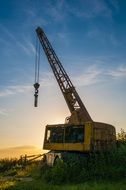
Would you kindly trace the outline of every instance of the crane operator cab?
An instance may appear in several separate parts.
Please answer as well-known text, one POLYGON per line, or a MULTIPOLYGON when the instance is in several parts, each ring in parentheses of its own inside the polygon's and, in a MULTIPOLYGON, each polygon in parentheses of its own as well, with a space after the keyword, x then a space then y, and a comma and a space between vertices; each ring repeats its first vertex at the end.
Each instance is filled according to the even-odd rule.
POLYGON ((74 151, 78 150, 79 151, 88 151, 90 150, 91 140, 90 136, 91 138, 92 129, 90 124, 89 123, 85 125, 71 125, 67 124, 51 125, 47 125, 46 128, 45 135, 44 146, 43 148, 47 150, 51 150, 74 151), (88 125, 89 127, 86 126, 88 125))
POLYGON ((43 145, 43 149, 50 150, 73 151, 88 152, 94 151, 107 150, 112 148, 115 143, 116 139, 115 133, 115 129, 113 125, 97 122, 85 122, 84 124, 77 125, 69 124, 46 125, 44 144, 43 145))
POLYGON ((77 155, 81 154, 87 154, 90 152, 94 152, 92 151, 98 152, 110 150, 115 146, 116 138, 115 133, 115 129, 113 125, 97 122, 86 122, 83 124, 78 125, 68 124, 47 125, 45 131, 45 137, 43 147, 43 149, 48 150, 52 150, 46 154, 46 161, 48 165, 53 165, 56 158, 58 158, 62 159, 64 156, 64 154, 71 154, 73 153, 77 155))

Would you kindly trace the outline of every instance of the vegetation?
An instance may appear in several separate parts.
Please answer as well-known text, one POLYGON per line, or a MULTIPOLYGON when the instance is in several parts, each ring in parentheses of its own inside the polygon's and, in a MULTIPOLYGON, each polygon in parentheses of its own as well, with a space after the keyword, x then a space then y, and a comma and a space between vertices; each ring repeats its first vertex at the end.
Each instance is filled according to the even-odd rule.
POLYGON ((4 173, 4 174, 9 170, 15 167, 18 162, 17 159, 1 159, 0 162, 0 174, 4 173))
POLYGON ((122 182, 92 182, 88 182, 81 184, 73 184, 57 185, 52 185, 44 183, 40 180, 35 180, 31 182, 18 182, 12 185, 7 187, 8 188, 3 188, 2 190, 6 189, 7 190, 125 190, 126 184, 126 183, 121 181, 122 182))
POLYGON ((45 165, 43 165, 39 162, 32 163, 32 164, 25 167, 19 167, 17 160, 9 160, 5 159, 0 161, 0 189, 3 190, 44 190, 50 189, 59 190, 100 190, 119 190, 117 189, 126 190, 126 140, 123 134, 123 140, 120 138, 118 141, 118 147, 114 150, 108 153, 103 153, 105 152, 99 154, 93 153, 85 157, 81 157, 77 159, 73 157, 69 158, 69 161, 65 162, 59 161, 55 166, 51 168, 45 165))
POLYGON ((121 130, 117 135, 117 140, 122 143, 126 143, 126 131, 125 133, 124 129, 121 128, 121 130))
POLYGON ((119 181, 122 179, 126 179, 126 144, 121 144, 119 148, 115 150, 110 153, 103 153, 99 154, 93 153, 86 157, 83 157, 79 158, 79 161, 73 158, 69 159, 69 161, 65 162, 61 161, 51 168, 46 167, 45 166, 44 171, 42 167, 42 178, 47 182, 53 184, 71 183, 81 183, 94 180, 95 181, 104 180, 109 181, 110 179, 114 181, 118 180, 119 181))
POLYGON ((118 133, 117 140, 118 138, 117 144, 117 148, 116 148, 110 152, 93 153, 89 155, 84 157, 74 158, 73 156, 70 158, 65 162, 60 161, 52 168, 45 166, 45 168, 42 168, 41 173, 41 177, 47 182, 52 184, 73 183, 83 183, 89 181, 115 181, 126 180, 126 133, 122 128, 120 133, 118 133))

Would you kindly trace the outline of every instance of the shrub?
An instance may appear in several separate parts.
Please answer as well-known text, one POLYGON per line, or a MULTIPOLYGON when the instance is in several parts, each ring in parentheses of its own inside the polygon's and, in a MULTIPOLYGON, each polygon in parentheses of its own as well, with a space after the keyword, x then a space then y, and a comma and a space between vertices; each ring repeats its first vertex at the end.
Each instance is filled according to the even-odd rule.
POLYGON ((97 154, 99 153, 93 153, 85 157, 80 157, 76 160, 74 156, 70 158, 65 162, 58 162, 54 167, 50 168, 46 166, 44 169, 42 167, 42 172, 41 174, 44 180, 53 184, 58 184, 71 182, 74 183, 78 183, 83 182, 89 180, 118 180, 126 178, 126 145, 122 144, 119 148, 110 152, 104 153, 104 152, 97 154))
POLYGON ((14 167, 15 167, 15 166, 17 163, 17 159, 1 159, 0 162, 0 173, 2 173, 9 170, 10 169, 14 167))

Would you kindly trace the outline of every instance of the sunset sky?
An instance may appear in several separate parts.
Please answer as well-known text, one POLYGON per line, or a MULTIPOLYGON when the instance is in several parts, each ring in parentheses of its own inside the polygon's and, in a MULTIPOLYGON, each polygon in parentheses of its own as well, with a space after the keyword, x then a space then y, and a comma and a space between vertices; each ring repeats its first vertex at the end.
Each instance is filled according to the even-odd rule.
POLYGON ((35 49, 36 36, 35 29, 39 26, 43 28, 64 67, 71 79, 85 105, 93 120, 112 124, 116 127, 117 133, 122 128, 126 130, 126 0, 45 0, 0 0, 0 148, 29 145, 41 148, 43 143, 44 129, 47 124, 64 123, 66 117, 70 115, 68 108, 57 84, 42 48, 41 49, 40 83, 39 98, 39 107, 34 109, 34 92, 33 85, 34 81, 35 49))

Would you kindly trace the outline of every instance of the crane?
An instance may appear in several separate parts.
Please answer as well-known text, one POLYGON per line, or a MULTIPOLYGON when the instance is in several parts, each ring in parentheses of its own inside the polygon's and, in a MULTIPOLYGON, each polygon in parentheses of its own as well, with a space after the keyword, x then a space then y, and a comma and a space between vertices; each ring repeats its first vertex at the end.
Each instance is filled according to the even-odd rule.
MULTIPOLYGON (((115 134, 115 127, 109 124, 98 122, 93 121, 81 99, 71 81, 68 75, 63 67, 52 46, 42 28, 38 27, 36 30, 37 36, 44 51, 51 67, 58 84, 66 102, 72 116, 67 117, 65 124, 47 125, 46 128, 45 133, 44 146, 43 144, 44 149, 51 150, 50 152, 46 154, 46 160, 49 165, 53 165, 56 159, 57 158, 61 158, 65 152, 66 153, 76 152, 78 154, 79 152, 84 153, 86 152, 106 150, 111 149, 115 144, 116 135, 115 134), (51 157, 53 159, 50 159, 50 155, 51 157)), ((37 80, 34 85, 35 89, 35 106, 37 106, 38 90, 39 84, 37 80)), ((39 65, 39 60, 37 64, 39 65)), ((37 65, 38 71, 39 67, 37 65)))
MULTIPOLYGON (((55 52, 50 43, 43 30, 39 27, 36 30, 38 37, 45 53, 48 59, 50 65, 57 81, 67 104, 71 114, 71 117, 69 119, 71 123, 71 120, 73 119, 75 123, 75 121, 72 116, 73 116, 73 114, 75 119, 75 113, 76 113, 76 119, 79 124, 80 120, 81 120, 84 122, 88 121, 92 121, 91 117, 88 112, 82 101, 79 96, 68 75, 62 65, 55 52)), ((36 87, 36 91, 38 87, 38 85, 37 84, 36 87)))

